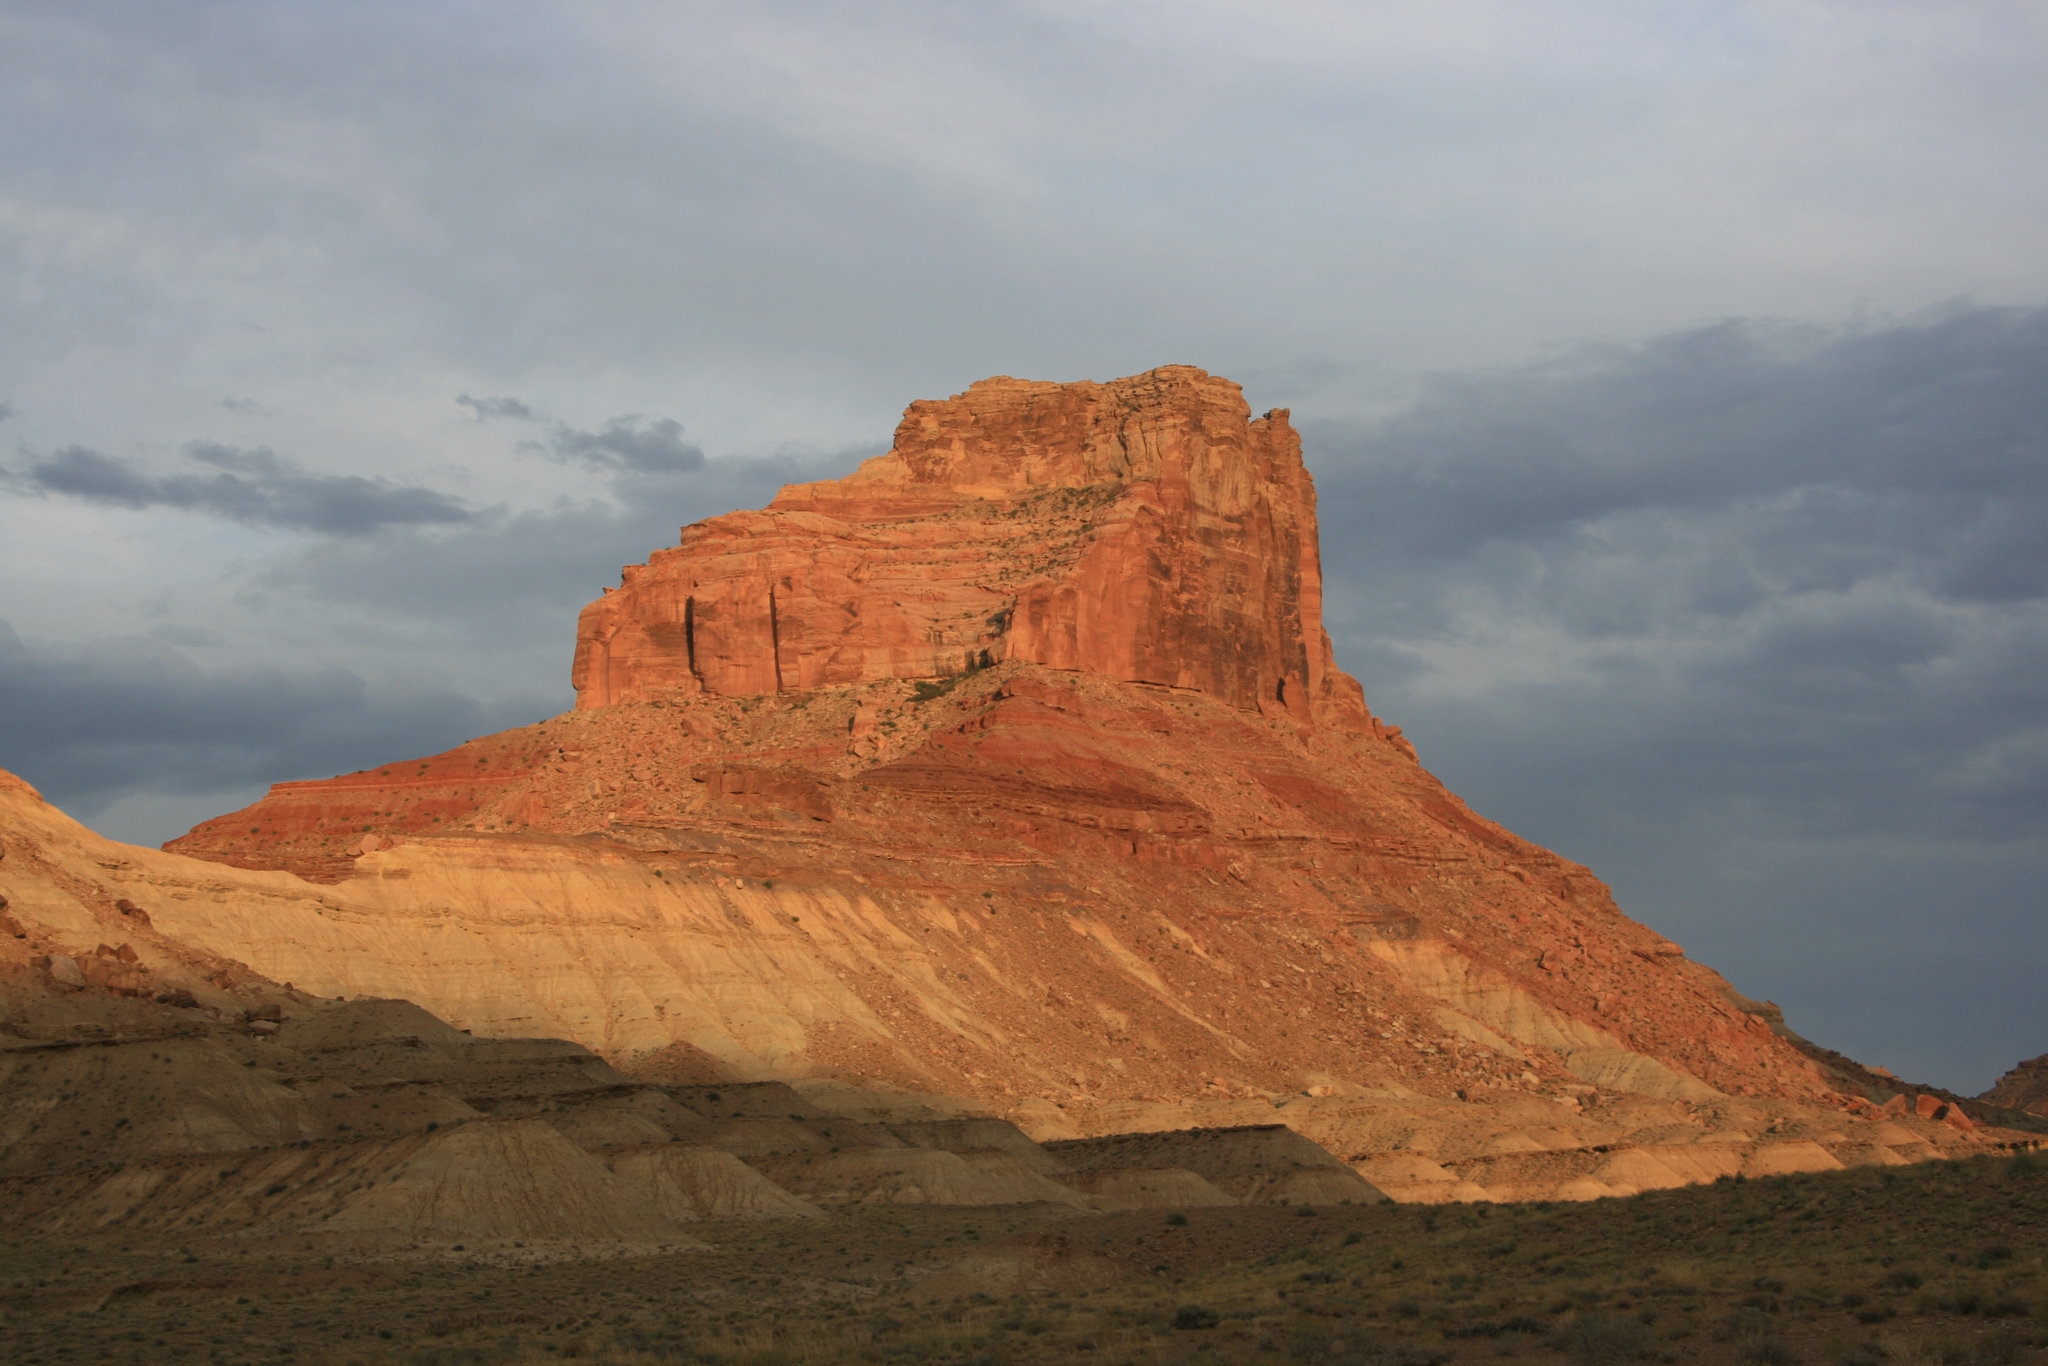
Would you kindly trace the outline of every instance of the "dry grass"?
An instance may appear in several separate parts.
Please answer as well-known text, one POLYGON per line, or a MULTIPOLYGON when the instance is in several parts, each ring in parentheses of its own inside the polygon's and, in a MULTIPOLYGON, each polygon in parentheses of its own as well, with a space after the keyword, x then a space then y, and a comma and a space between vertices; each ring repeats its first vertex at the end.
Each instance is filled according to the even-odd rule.
POLYGON ((707 1225, 713 1253, 497 1267, 444 1262, 338 1265, 215 1248, 174 1251, 14 1242, 0 1252, 0 1359, 29 1366, 86 1361, 482 1364, 722 1362, 731 1366, 838 1362, 1383 1363, 1530 1361, 1800 1362, 1820 1366, 2048 1361, 2048 1163, 2021 1157, 1736 1182, 1581 1205, 1190 1210, 1183 1225, 1160 1213, 1076 1218, 1046 1209, 859 1209, 836 1212, 825 1226, 707 1225), (930 1295, 972 1250, 983 1267, 1016 1253, 1055 1281, 1077 1267, 1064 1291, 930 1295))

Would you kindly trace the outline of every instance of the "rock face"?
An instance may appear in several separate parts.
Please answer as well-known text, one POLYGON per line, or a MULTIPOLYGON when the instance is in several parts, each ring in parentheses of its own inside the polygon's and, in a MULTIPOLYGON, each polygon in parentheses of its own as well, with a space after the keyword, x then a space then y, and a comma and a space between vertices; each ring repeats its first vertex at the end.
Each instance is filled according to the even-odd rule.
POLYGON ((583 708, 676 694, 744 695, 948 676, 1008 660, 1199 691, 1243 709, 1280 709, 1355 729, 1366 721, 1359 686, 1336 669, 1322 619, 1314 492, 1285 410, 1252 420, 1237 385, 1189 367, 1168 367, 1108 384, 986 380, 950 400, 912 404, 889 452, 844 480, 787 487, 764 512, 733 513, 684 529, 681 545, 626 570, 623 585, 583 611, 572 676, 583 708))
MULTIPOLYGON (((1040 1138, 1282 1123, 1365 1168, 1379 1160, 1420 1199, 1612 1193, 1776 1165, 1906 1160, 1989 1138, 1917 1116, 1876 1120, 1865 1082, 1785 1031, 1781 1018, 1622 913, 1593 874, 1477 816, 1429 774, 1333 663, 1322 627, 1314 495, 1283 413, 1252 421, 1234 384, 1179 366, 1103 385, 987 381, 946 402, 912 405, 891 451, 842 482, 786 488, 769 509, 701 522, 584 612, 577 636, 577 710, 436 755, 322 782, 281 784, 253 807, 202 825, 168 849, 113 866, 78 845, 63 866, 139 906, 161 930, 322 994, 403 996, 478 1034, 566 1036, 629 1068, 679 1069, 701 1078, 837 1078, 976 1098, 1040 1138), (1655 1145, 1655 1159, 1608 1159, 1636 1143, 1655 1145)), ((54 883, 31 896, 45 924, 70 916, 54 883)), ((71 837, 27 823, 47 848, 71 837)))

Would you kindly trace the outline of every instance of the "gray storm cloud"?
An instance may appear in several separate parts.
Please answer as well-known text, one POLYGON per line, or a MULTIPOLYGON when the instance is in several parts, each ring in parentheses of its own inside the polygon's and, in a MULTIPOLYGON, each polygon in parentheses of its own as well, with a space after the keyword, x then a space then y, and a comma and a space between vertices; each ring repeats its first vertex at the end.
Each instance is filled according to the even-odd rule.
POLYGON ((703 450, 683 440, 683 425, 671 418, 646 419, 636 413, 611 419, 595 432, 557 425, 544 443, 532 445, 562 461, 576 462, 601 471, 642 475, 661 475, 702 469, 705 462, 703 450))
POLYGON ((309 472, 282 459, 266 447, 242 449, 209 442, 194 442, 182 448, 187 458, 213 472, 153 474, 134 463, 81 446, 69 446, 31 462, 16 482, 18 489, 135 510, 159 508, 213 515, 248 524, 333 535, 362 535, 387 526, 460 523, 474 515, 459 499, 425 487, 393 484, 385 479, 309 472))
POLYGON ((494 419, 508 419, 522 421, 536 420, 537 415, 530 406, 515 397, 503 396, 478 398, 465 393, 456 396, 456 404, 471 410, 477 421, 482 422, 494 419))
POLYGON ((1387 661, 1380 695, 1414 715, 1483 698, 1549 735, 1564 727, 1596 776, 1542 802, 1668 811, 1735 799, 1773 812, 1787 832, 1911 831, 1985 840, 2037 837, 2048 824, 2048 768, 2025 771, 2048 724, 2048 309, 1955 308, 1934 321, 1822 335, 1733 322, 1563 363, 1441 380, 1409 410, 1374 426, 1315 425, 1330 577, 1343 587, 1334 630, 1364 658, 1387 661), (1625 751, 1598 741, 1605 728, 1632 729, 1625 751))

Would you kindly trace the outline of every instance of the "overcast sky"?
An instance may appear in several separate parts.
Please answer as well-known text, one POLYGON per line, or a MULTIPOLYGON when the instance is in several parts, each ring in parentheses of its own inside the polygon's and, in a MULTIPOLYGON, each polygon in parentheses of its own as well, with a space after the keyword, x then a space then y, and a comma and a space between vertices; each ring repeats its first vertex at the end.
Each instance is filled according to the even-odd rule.
POLYGON ((2048 9, 2033 3, 1252 2, 828 3, 40 3, 0 0, 0 760, 109 835, 154 844, 281 781, 355 769, 563 710, 575 609, 690 520, 763 501, 785 480, 836 474, 884 447, 901 408, 992 374, 1098 380, 1186 362, 1242 381, 1254 409, 1291 406, 1322 488, 1332 634, 1372 702, 1474 806, 1607 876, 1625 906, 1830 1047, 1969 1092, 2048 1043, 2048 182, 2048 9))

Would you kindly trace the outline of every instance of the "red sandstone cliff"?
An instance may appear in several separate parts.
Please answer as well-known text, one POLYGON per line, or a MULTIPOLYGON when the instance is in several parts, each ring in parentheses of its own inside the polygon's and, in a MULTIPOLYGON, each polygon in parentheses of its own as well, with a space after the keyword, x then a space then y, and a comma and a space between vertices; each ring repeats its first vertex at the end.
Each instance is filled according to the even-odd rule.
POLYGON ((912 404, 891 449, 845 480, 787 487, 765 511, 727 514, 685 529, 679 547, 658 552, 581 615, 573 676, 581 708, 675 693, 737 695, 846 686, 894 678, 937 678, 1010 660, 1201 691, 1241 708, 1281 708, 1349 730, 1366 723, 1359 686, 1335 668, 1322 620, 1314 492, 1285 410, 1253 420, 1237 386, 1190 367, 1168 367, 1108 384, 985 380, 950 400, 912 404))

